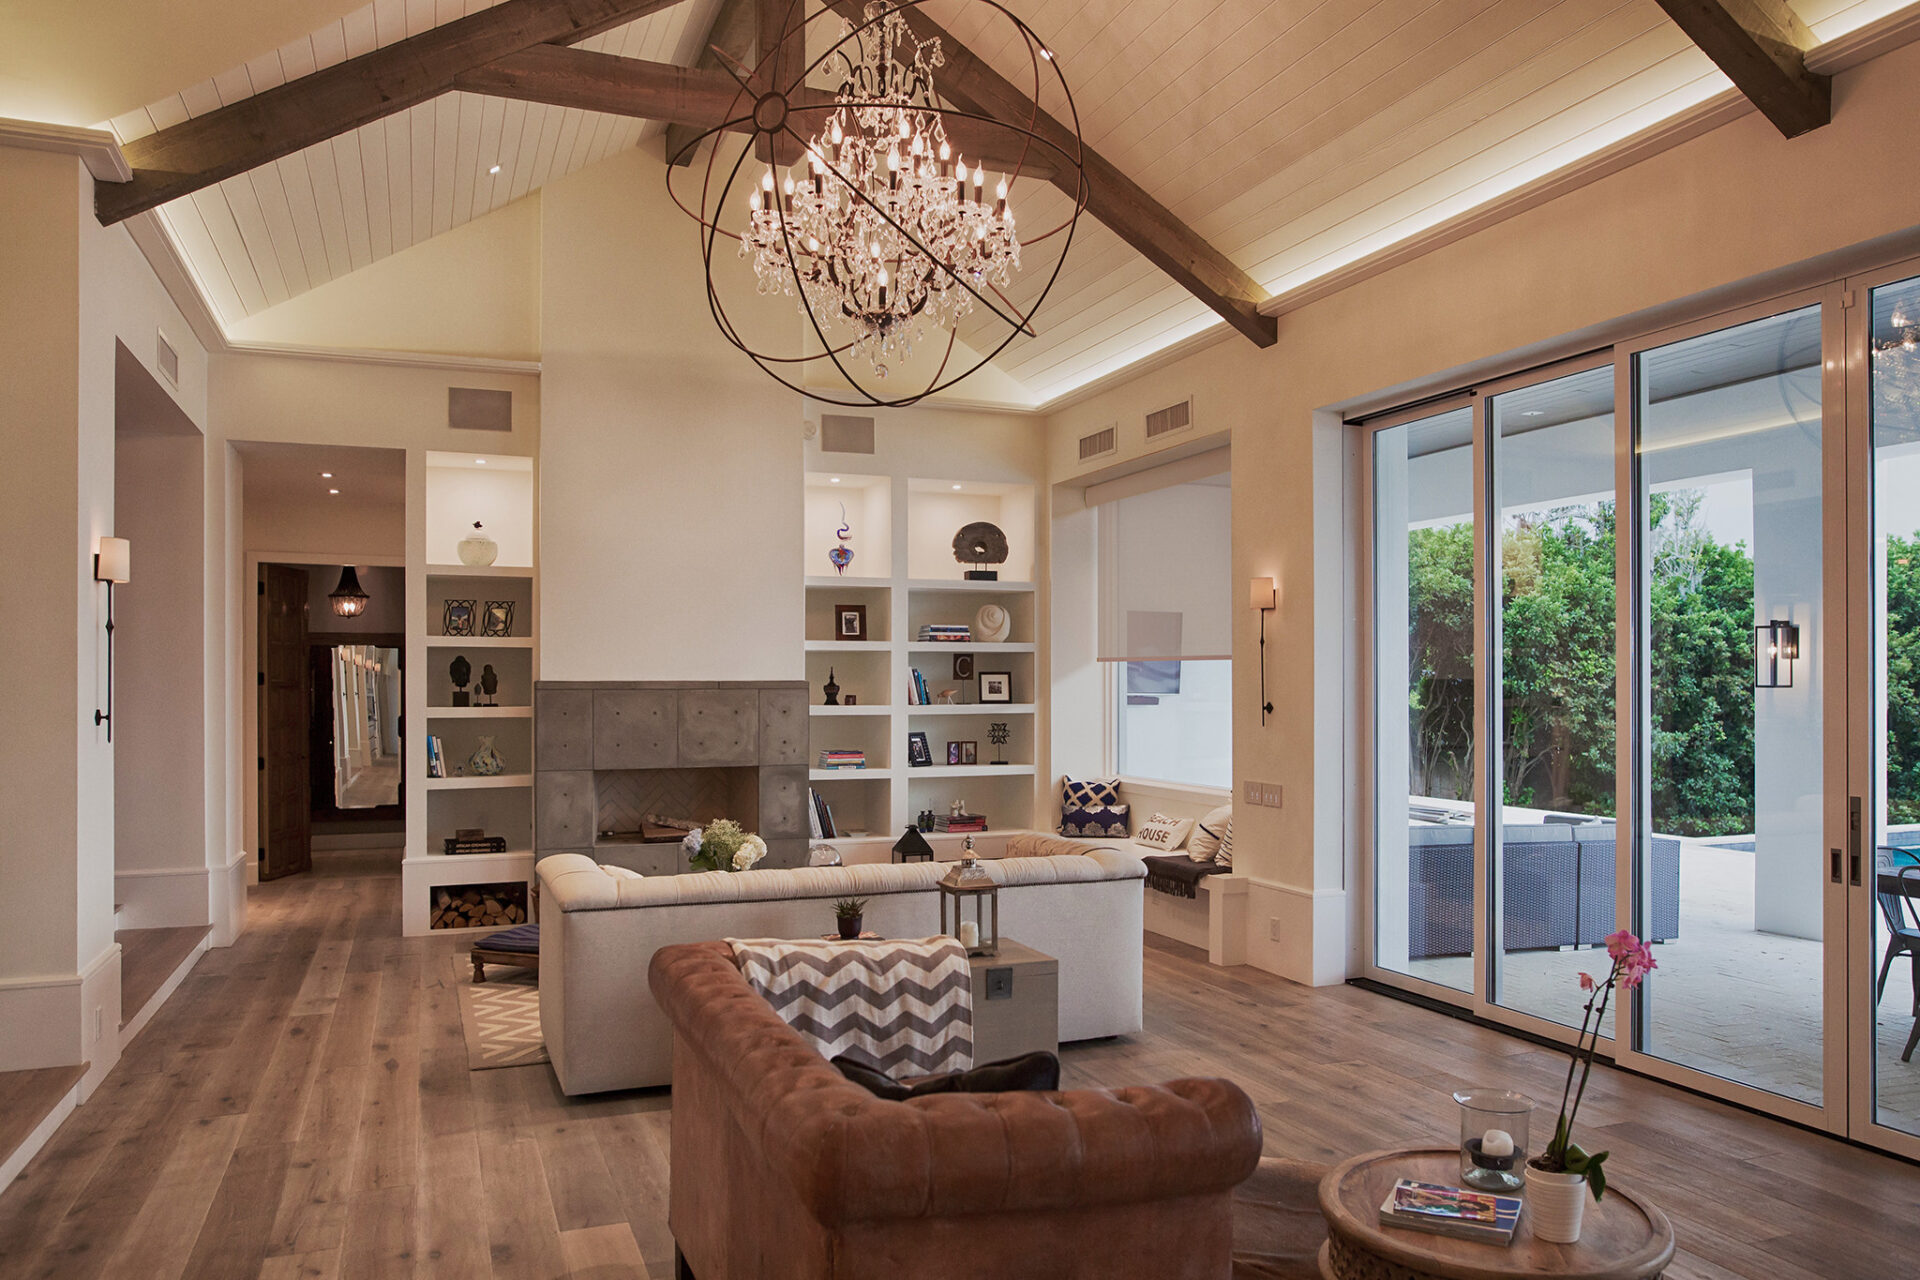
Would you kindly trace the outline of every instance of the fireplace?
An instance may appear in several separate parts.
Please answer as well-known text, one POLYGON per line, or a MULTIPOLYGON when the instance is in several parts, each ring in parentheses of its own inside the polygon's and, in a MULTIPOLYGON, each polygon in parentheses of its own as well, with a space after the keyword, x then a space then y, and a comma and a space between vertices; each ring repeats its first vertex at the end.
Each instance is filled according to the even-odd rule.
POLYGON ((768 867, 804 865, 808 841, 807 692, 803 682, 739 683, 620 682, 596 683, 541 681, 534 694, 536 857, 572 851, 651 875, 687 870, 674 823, 730 818, 768 842, 768 867))

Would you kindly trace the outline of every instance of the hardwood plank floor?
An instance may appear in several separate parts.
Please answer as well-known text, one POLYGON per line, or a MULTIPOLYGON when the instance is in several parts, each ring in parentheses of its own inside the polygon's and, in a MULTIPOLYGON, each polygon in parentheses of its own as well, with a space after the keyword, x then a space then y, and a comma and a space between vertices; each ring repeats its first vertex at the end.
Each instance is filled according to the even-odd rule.
MULTIPOLYGON (((0 1276, 172 1280, 386 1277, 659 1277, 673 1274, 665 1221, 670 1114, 664 1090, 565 1100, 546 1066, 467 1072, 450 958, 467 939, 399 939, 399 881, 370 860, 253 889, 249 930, 234 947, 208 953, 96 1092, 0 1198, 0 1276)), ((1196 951, 1150 938, 1146 961, 1147 1031, 1135 1038, 1067 1049, 1067 1083, 1080 1088, 1217 1073, 1240 1082, 1260 1106, 1269 1153, 1331 1161, 1365 1148, 1454 1138, 1453 1087, 1492 1081, 1555 1097, 1565 1060, 1550 1050, 1352 988, 1309 990, 1249 969, 1212 969, 1196 951)), ((1640 1079, 1599 1069, 1583 1110, 1592 1143, 1612 1149, 1611 1176, 1644 1191, 1672 1215, 1681 1245, 1675 1280, 1773 1280, 1910 1275, 1909 1238, 1920 1217, 1920 1169, 1640 1079)))
POLYGON ((116 931, 115 938, 122 948, 121 967, 121 1026, 129 1024, 180 965, 210 932, 210 925, 143 929, 127 929, 116 931))
POLYGON ((4 1163, 56 1108, 86 1072, 85 1063, 72 1066, 0 1072, 0 1163, 4 1163))

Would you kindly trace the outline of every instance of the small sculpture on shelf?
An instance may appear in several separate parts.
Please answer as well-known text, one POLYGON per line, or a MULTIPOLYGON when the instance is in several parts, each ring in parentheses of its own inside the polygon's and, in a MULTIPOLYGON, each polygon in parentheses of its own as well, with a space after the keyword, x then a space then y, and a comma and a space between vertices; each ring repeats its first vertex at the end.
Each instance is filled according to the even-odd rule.
POLYGON ((480 704, 489 707, 498 706, 495 697, 499 684, 499 678, 491 664, 484 664, 479 682, 479 686, 484 696, 484 701, 480 704))
POLYGON ((972 639, 979 642, 996 644, 1006 641, 1010 635, 1011 621, 1009 611, 1003 606, 996 604, 985 604, 977 611, 972 639))
POLYGON ((468 689, 472 676, 471 663, 462 655, 456 655, 449 667, 449 674, 454 687, 450 705, 457 707, 466 707, 470 705, 470 697, 468 689))
POLYGON ((835 532, 836 544, 829 549, 828 556, 838 575, 843 575, 854 557, 854 552, 848 544, 850 540, 850 525, 847 520, 845 503, 841 503, 840 507, 842 519, 835 532))
POLYGON ((835 679, 834 670, 830 665, 829 678, 823 687, 824 700, 822 706, 835 706, 840 705, 839 700, 840 688, 835 679))
POLYGON ((1010 738, 1009 722, 991 722, 989 726, 989 738, 995 749, 995 758, 991 763, 997 766, 1006 765, 1007 761, 1003 759, 1004 749, 1010 738))
POLYGON ((952 549, 958 563, 974 565, 963 574, 967 580, 998 581, 998 571, 986 566, 1002 564, 1007 560, 1009 552, 1006 535, 999 527, 989 522, 980 521, 967 524, 955 536, 952 549))

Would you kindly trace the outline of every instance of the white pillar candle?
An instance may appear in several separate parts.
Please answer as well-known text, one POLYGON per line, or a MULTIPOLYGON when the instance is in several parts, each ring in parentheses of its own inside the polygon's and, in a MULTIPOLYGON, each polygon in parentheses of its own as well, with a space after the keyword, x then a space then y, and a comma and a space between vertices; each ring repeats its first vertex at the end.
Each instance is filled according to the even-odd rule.
POLYGON ((1506 1157, 1514 1154, 1514 1140, 1508 1132, 1498 1129, 1489 1129, 1483 1136, 1481 1144, 1482 1154, 1495 1157, 1506 1157))
POLYGON ((963 946, 970 949, 977 946, 979 942, 979 929, 976 922, 965 921, 960 924, 958 937, 963 946))

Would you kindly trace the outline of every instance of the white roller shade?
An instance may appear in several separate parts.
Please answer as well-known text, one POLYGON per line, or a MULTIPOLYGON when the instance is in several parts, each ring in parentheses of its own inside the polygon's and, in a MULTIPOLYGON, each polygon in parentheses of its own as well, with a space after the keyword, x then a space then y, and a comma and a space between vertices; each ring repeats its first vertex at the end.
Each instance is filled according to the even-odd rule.
POLYGON ((1230 490, 1223 475, 1211 479, 1171 484, 1117 498, 1098 506, 1101 582, 1099 659, 1126 662, 1217 659, 1230 658, 1232 621, 1230 490))

